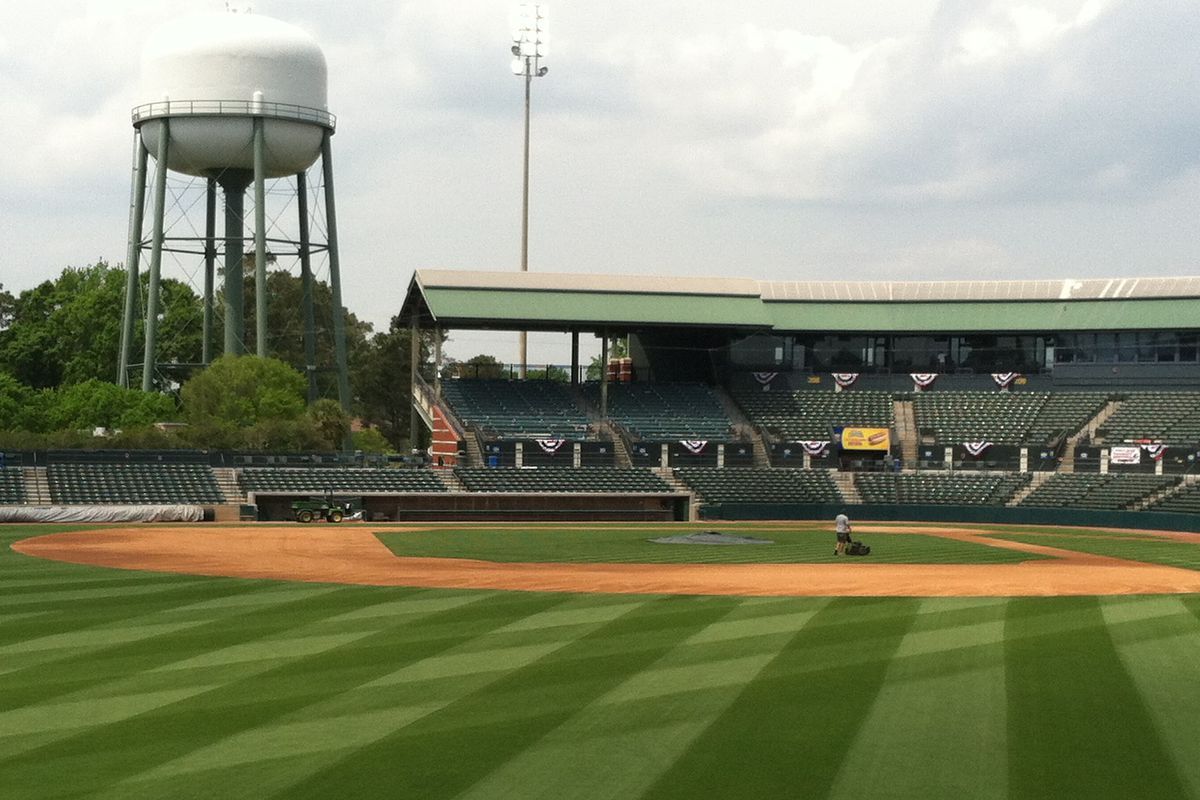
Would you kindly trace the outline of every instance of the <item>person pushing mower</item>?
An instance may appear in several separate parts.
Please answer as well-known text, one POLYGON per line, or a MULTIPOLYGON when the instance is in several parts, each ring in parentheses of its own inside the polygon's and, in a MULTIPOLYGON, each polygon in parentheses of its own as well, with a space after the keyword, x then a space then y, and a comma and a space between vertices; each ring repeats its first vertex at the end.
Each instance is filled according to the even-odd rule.
POLYGON ((851 526, 848 517, 843 513, 839 513, 835 518, 836 548, 835 546, 834 556, 844 555, 847 546, 851 540, 851 526))

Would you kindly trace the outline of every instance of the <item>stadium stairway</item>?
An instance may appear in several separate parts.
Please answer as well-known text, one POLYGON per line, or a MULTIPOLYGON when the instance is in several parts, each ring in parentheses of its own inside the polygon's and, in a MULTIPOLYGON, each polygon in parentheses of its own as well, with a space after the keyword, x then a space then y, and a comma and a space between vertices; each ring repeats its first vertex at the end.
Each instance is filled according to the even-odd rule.
POLYGON ((1078 431, 1067 438, 1058 471, 1065 473, 1073 473, 1075 451, 1079 442, 1085 439, 1094 437, 1096 431, 1116 410, 1120 405, 1119 401, 1109 400, 1105 406, 1078 431))
POLYGON ((236 469, 232 468, 211 468, 218 487, 228 504, 242 504, 246 502, 246 496, 238 477, 236 469))
POLYGON ((1032 472, 1030 482, 1016 491, 1010 499, 1005 505, 1011 507, 1019 505, 1024 499, 1038 487, 1047 481, 1053 473, 1051 472, 1032 472))
POLYGON ((610 421, 596 421, 596 429, 600 439, 612 441, 613 447, 614 462, 617 467, 624 468, 632 468, 632 460, 627 442, 621 431, 610 421))
POLYGON ((913 404, 911 400, 894 400, 893 405, 896 436, 899 442, 901 450, 901 458, 905 470, 912 470, 916 468, 918 447, 918 434, 915 422, 913 404))
POLYGON ((689 514, 689 521, 698 521, 701 503, 701 499, 696 491, 679 479, 673 468, 655 468, 653 472, 663 479, 674 492, 692 496, 688 504, 689 514))
POLYGON ((855 474, 848 472, 844 473, 839 471, 830 470, 829 473, 837 487, 845 503, 850 504, 863 504, 863 499, 857 488, 854 480, 855 474))
POLYGON ((44 467, 22 467, 22 474, 26 503, 34 505, 51 505, 51 498, 46 470, 44 467))
POLYGON ((1133 505, 1131 510, 1138 511, 1146 510, 1159 503, 1194 486, 1197 476, 1185 476, 1179 483, 1173 484, 1149 495, 1133 505))
POLYGON ((450 492, 459 493, 468 492, 467 488, 455 473, 453 469, 436 469, 434 474, 446 488, 450 492))

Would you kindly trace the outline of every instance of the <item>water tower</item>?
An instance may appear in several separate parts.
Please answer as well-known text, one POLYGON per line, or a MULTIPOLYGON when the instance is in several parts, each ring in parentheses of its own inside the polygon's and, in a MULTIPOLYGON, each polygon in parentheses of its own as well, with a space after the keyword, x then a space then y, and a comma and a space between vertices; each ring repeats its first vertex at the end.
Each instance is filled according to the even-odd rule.
MULTIPOLYGON (((349 396, 330 142, 336 119, 328 112, 326 62, 320 47, 309 34, 284 22, 251 13, 210 13, 179 19, 160 27, 147 42, 142 55, 142 103, 133 108, 134 162, 127 260, 128 273, 117 382, 129 386, 131 372, 141 368, 142 390, 151 391, 157 371, 156 348, 163 256, 203 258, 203 364, 210 362, 212 350, 215 264, 220 256, 224 265, 224 353, 239 354, 245 352, 244 265, 249 249, 254 257, 256 354, 268 354, 267 262, 286 252, 299 259, 303 288, 304 344, 311 402, 316 396, 316 327, 313 294, 312 256, 321 253, 327 260, 332 303, 333 346, 339 401, 348 409, 349 396), (173 219, 168 231, 165 222, 168 173, 204 184, 204 221, 173 219), (140 365, 130 361, 140 296, 139 268, 143 253, 149 256, 149 282, 144 304, 144 358, 140 365), (308 171, 319 159, 324 215, 315 220, 326 241, 311 240, 308 171), (284 194, 297 213, 294 227, 281 231, 280 219, 272 218, 268 240, 267 183, 273 195, 284 194), (224 199, 223 235, 217 238, 217 191, 224 199), (245 195, 253 187, 253 216, 247 232, 245 195), (148 161, 154 161, 152 196, 147 204, 148 161)), ((200 211, 176 207, 179 216, 200 211)))

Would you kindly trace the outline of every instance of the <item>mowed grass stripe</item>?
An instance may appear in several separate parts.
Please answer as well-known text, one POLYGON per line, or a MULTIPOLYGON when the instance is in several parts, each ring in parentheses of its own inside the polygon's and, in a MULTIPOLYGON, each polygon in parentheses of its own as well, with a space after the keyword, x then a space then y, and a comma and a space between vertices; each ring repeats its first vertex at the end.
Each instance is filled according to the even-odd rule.
POLYGON ((286 792, 287 797, 374 797, 382 786, 392 795, 428 799, 453 797, 537 741, 625 679, 658 660, 680 642, 733 610, 739 601, 729 598, 671 598, 654 599, 534 663, 509 673, 483 691, 474 693, 378 742, 364 748, 286 792))
POLYGON ((1005 648, 1008 708, 1009 792, 1013 798, 1077 797, 1184 797, 1186 788, 1136 686, 1126 672, 1105 623, 1097 598, 1012 599, 1007 606, 1005 648))
POLYGON ((924 600, 913 627, 900 644, 876 698, 844 760, 829 797, 841 799, 890 797, 959 798, 1007 798, 1006 718, 1003 630, 1005 600, 994 600, 965 609, 957 602, 933 598, 924 600))
POLYGON ((628 798, 640 796, 741 693, 774 658, 791 637, 813 618, 825 600, 803 602, 808 608, 796 611, 792 602, 786 611, 763 617, 760 605, 743 601, 728 616, 701 629, 655 662, 604 694, 458 796, 464 800, 504 797, 582 798, 628 798), (754 637, 752 655, 730 655, 726 636, 711 631, 752 624, 766 619, 775 623, 754 637))
MULTIPOLYGON (((482 650, 461 654, 476 659, 474 668, 399 685, 386 684, 382 691, 375 681, 332 696, 275 722, 233 735, 120 784, 114 791, 115 798, 130 795, 173 796, 205 772, 263 762, 281 762, 286 770, 273 763, 264 770, 265 777, 253 787, 257 795, 283 790, 296 783, 304 782, 309 774, 330 766, 353 750, 375 742, 504 678, 508 672, 530 665, 550 651, 529 648, 522 659, 506 658, 500 667, 493 651, 482 650)), ((559 628, 554 631, 554 639, 543 648, 559 649, 643 605, 639 603, 607 603, 591 608, 591 620, 573 626, 569 633, 559 628)), ((412 665, 416 667, 440 661, 437 655, 412 665)), ((530 618, 558 613, 551 610, 530 618)))
MULTIPOLYGON (((54 786, 64 793, 102 788, 146 771, 235 734, 271 722, 326 698, 339 682, 348 687, 360 685, 405 659, 418 660, 520 617, 564 601, 561 596, 527 595, 499 595, 481 593, 479 606, 435 614, 317 654, 270 664, 272 668, 247 674, 245 665, 234 665, 229 682, 200 694, 111 725, 87 731, 0 761, 0 770, 14 786, 54 786)), ((341 593, 321 598, 329 608, 317 615, 322 618, 345 611, 342 603, 330 602, 341 593)), ((198 670, 210 683, 220 671, 198 670)), ((362 590, 347 590, 347 594, 361 602, 362 590)), ((299 621, 292 615, 292 628, 299 627, 299 621)))
POLYGON ((891 659, 916 618, 919 604, 912 600, 838 599, 829 603, 781 649, 778 655, 643 796, 657 798, 827 796, 845 756, 883 681, 891 659))
POLYGON ((1200 685, 1200 622, 1183 600, 1177 597, 1151 597, 1147 598, 1104 598, 1101 608, 1121 660, 1148 709, 1158 733, 1171 753, 1173 765, 1187 786, 1190 797, 1200 797, 1200 693, 1191 688, 1200 685))

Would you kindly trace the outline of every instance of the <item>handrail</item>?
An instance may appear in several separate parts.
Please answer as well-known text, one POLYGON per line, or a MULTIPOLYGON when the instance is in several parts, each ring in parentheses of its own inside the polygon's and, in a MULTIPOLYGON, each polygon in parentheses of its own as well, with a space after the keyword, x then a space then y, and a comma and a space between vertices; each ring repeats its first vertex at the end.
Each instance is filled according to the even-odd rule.
POLYGON ((333 130, 336 125, 336 117, 326 110, 293 104, 253 100, 164 100, 140 105, 133 108, 131 113, 132 121, 135 127, 150 119, 183 116, 236 116, 267 117, 312 123, 333 130))

